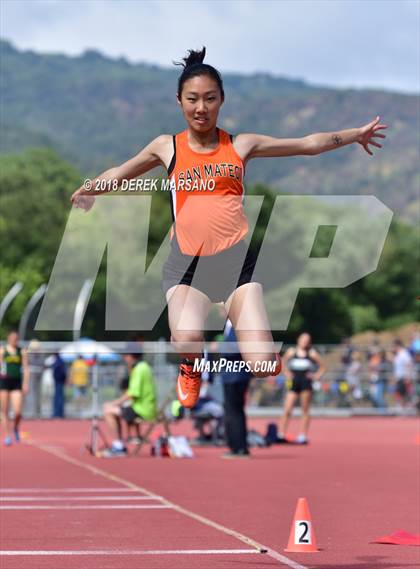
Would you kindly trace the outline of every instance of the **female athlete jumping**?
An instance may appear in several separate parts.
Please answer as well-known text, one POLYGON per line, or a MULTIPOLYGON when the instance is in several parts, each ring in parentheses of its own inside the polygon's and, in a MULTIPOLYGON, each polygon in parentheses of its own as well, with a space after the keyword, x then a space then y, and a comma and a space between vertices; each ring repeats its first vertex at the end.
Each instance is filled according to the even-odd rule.
MULTIPOLYGON (((243 211, 243 179, 245 166, 252 158, 304 155, 314 155, 357 142, 371 155, 368 145, 382 147, 374 138, 386 138, 379 130, 387 127, 379 123, 379 117, 363 127, 335 132, 318 133, 295 139, 280 139, 258 134, 239 134, 234 137, 217 126, 218 115, 225 98, 222 79, 218 71, 210 65, 203 63, 205 52, 205 47, 200 51, 191 51, 181 64, 184 68, 178 80, 177 100, 185 117, 187 128, 174 136, 166 134, 157 137, 135 156, 121 165, 106 171, 93 181, 92 187, 96 187, 98 181, 117 181, 118 186, 125 180, 133 179, 160 165, 166 168, 171 182, 171 193, 174 222, 171 234, 171 252, 163 270, 163 284, 168 304, 169 322, 172 343, 183 358, 177 385, 178 397, 184 407, 193 407, 198 399, 201 378, 200 373, 194 370, 194 360, 202 355, 204 323, 213 302, 223 302, 235 330, 242 357, 260 378, 274 373, 272 368, 265 372, 258 371, 268 362, 277 363, 274 375, 280 371, 280 358, 275 352, 271 331, 264 304, 261 284, 254 280, 253 273, 256 261, 248 250, 244 238, 248 231, 248 223, 243 211)), ((95 200, 90 191, 81 186, 70 198, 74 206, 89 210, 95 200)))

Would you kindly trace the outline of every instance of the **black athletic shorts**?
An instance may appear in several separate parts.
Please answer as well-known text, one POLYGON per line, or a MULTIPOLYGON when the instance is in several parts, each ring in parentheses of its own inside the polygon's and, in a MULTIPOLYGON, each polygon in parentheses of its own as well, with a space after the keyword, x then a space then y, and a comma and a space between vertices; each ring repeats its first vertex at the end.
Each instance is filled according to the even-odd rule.
POLYGON ((398 379, 396 383, 396 393, 403 398, 407 397, 408 393, 407 383, 405 379, 398 379))
POLYGON ((0 390, 13 391, 18 390, 22 390, 22 378, 17 378, 6 376, 0 376, 0 390))
POLYGON ((311 380, 307 378, 297 376, 293 378, 292 385, 290 389, 295 392, 299 394, 303 391, 313 391, 312 380, 311 380))
POLYGON ((171 251, 168 258, 163 267, 163 289, 166 294, 169 289, 175 285, 184 284, 195 288, 206 294, 213 303, 225 301, 236 288, 250 282, 259 282, 254 276, 254 271, 257 259, 255 255, 249 250, 246 242, 242 240, 228 249, 217 254, 209 256, 194 256, 184 255, 181 251, 175 235, 171 243, 171 251))
POLYGON ((133 423, 138 419, 142 419, 142 417, 134 411, 134 409, 130 406, 123 406, 121 409, 121 416, 128 424, 132 424, 133 423))

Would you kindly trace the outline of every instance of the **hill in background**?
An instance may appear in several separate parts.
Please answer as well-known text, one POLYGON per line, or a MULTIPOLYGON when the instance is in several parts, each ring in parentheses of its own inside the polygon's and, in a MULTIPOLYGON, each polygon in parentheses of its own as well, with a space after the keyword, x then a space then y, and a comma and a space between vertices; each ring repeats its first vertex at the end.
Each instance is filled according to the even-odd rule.
MULTIPOLYGON (((112 60, 91 49, 79 57, 40 54, 29 51, 19 51, 6 41, 1 41, 2 128, 1 153, 19 152, 29 146, 51 146, 86 175, 93 175, 134 155, 151 139, 162 133, 173 133, 185 129, 184 120, 175 100, 176 87, 179 68, 169 69, 143 64, 131 64, 123 58, 112 60)), ((419 97, 376 90, 343 90, 315 87, 304 82, 263 74, 246 75, 224 74, 226 101, 221 111, 220 126, 231 132, 257 132, 285 138, 303 136, 312 132, 327 131, 360 126, 379 114, 390 127, 384 149, 371 158, 357 144, 319 156, 255 160, 247 168, 247 183, 261 182, 280 192, 296 194, 374 194, 399 216, 413 222, 417 216, 420 179, 418 170, 419 152, 419 97)))

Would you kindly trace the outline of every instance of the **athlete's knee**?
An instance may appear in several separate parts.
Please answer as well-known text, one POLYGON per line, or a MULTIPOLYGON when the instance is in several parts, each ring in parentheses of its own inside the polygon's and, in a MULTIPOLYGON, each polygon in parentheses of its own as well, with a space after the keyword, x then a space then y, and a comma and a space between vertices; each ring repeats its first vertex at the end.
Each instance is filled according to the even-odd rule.
POLYGON ((255 377, 262 378, 271 376, 275 376, 279 374, 281 370, 281 360, 279 354, 274 354, 268 357, 261 356, 252 354, 248 357, 246 356, 242 358, 249 363, 252 373, 255 377))
POLYGON ((109 402, 105 402, 103 405, 103 413, 104 415, 108 415, 113 414, 112 411, 112 406, 109 402))
POLYGON ((198 331, 176 331, 171 334, 171 342, 174 347, 178 352, 185 353, 196 353, 201 352, 204 339, 202 332, 198 331))

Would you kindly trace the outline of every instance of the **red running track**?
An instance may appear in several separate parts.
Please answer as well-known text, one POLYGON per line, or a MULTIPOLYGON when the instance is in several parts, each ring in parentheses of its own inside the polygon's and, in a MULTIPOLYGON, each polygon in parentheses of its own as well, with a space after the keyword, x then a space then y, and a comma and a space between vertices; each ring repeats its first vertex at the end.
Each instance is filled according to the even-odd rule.
MULTIPOLYGON (((420 548, 372 544, 373 538, 401 529, 418 534, 420 530, 419 499, 420 490, 418 430, 418 419, 388 418, 366 419, 314 419, 309 447, 281 446, 254 450, 250 461, 226 461, 220 459, 221 449, 197 448, 195 460, 150 458, 146 447, 140 457, 125 459, 96 459, 81 451, 83 442, 88 439, 89 424, 85 422, 25 422, 28 437, 25 443, 1 449, 1 509, 0 534, 2 555, 0 569, 246 569, 293 568, 392 569, 419 568, 420 548), (284 553, 297 499, 302 496, 308 498, 320 552, 313 554, 284 553), (262 544, 270 549, 269 554, 258 553, 254 544, 262 544)), ((263 432, 266 420, 253 420, 250 425, 263 432)), ((179 432, 188 432, 187 423, 176 426, 179 432)))

